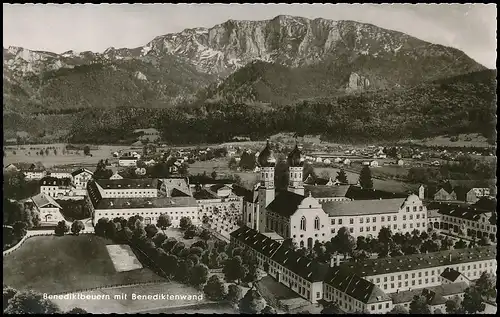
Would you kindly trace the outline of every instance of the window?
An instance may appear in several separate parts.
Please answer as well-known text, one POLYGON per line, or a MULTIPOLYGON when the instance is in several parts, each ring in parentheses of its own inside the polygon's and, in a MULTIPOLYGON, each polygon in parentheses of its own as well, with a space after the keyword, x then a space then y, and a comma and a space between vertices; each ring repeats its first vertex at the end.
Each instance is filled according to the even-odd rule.
POLYGON ((335 234, 335 230, 336 232, 335 228, 332 228, 331 231, 332 234, 335 234))
POLYGON ((415 278, 415 273, 412 273, 412 278, 415 278))
POLYGON ((338 224, 341 225, 342 225, 342 219, 339 219, 338 224))
POLYGON ((423 209, 423 207, 421 206, 419 206, 419 211, 422 211, 423 209))
POLYGON ((384 277, 384 282, 387 282, 387 277, 384 277))
POLYGON ((406 221, 406 215, 403 215, 403 221, 406 221))
POLYGON ((382 308, 382 304, 378 304, 378 309, 381 310, 382 308))
POLYGON ((418 277, 422 277, 422 273, 420 271, 418 274, 418 277))
POLYGON ((335 219, 331 219, 331 225, 335 225, 335 219))
POLYGON ((350 218, 350 224, 354 224, 354 219, 352 218, 350 218))
POLYGON ((364 221, 364 218, 360 218, 359 221, 361 223, 365 222, 364 221))
POLYGON ((385 221, 385 217, 383 215, 381 218, 381 222, 384 222, 385 221))
POLYGON ((428 271, 425 271, 424 275, 427 276, 428 276, 428 271))
POLYGON ((400 275, 398 275, 398 280, 401 280, 402 278, 402 276, 400 275))
POLYGON ((410 207, 406 207, 406 212, 409 212, 410 211, 410 207))
POLYGON ((376 222, 376 217, 373 217, 372 220, 374 222, 376 222))
POLYGON ((316 294, 316 298, 320 298, 321 297, 320 292, 317 292, 316 294))
POLYGON ((393 219, 393 221, 396 221, 397 220, 397 216, 394 216, 393 219))
POLYGON ((410 223, 410 228, 413 228, 413 223, 410 223))
POLYGON ((301 219, 300 228, 301 230, 306 231, 306 218, 303 216, 301 219))
POLYGON ((376 226, 373 226, 373 231, 376 231, 376 226))
POLYGON ((413 220, 413 215, 410 215, 409 218, 411 220, 413 220))
POLYGON ((364 228, 362 227, 360 227, 360 232, 363 232, 364 230, 364 228))
POLYGON ((417 207, 415 206, 413 206, 413 211, 416 212, 417 211, 417 207))
POLYGON ((402 287, 402 282, 398 282, 398 286, 399 288, 402 287))
POLYGON ((376 282, 379 283, 380 283, 380 278, 376 278, 376 282))
POLYGON ((370 231, 370 227, 366 227, 366 231, 369 232, 370 231))
POLYGON ((420 214, 417 214, 416 217, 416 219, 420 219, 420 214))
POLYGON ((397 229, 397 224, 394 224, 393 227, 393 229, 397 229))
POLYGON ((371 310, 374 311, 375 309, 375 305, 371 305, 371 310))
POLYGON ((320 228, 320 220, 318 216, 317 215, 314 221, 314 228, 315 230, 319 230, 320 228))
POLYGON ((394 276, 391 276, 390 280, 393 281, 394 281, 394 276))
POLYGON ((366 219, 366 223, 369 223, 370 222, 370 218, 367 217, 366 219))
POLYGON ((353 228, 351 226, 349 229, 350 233, 353 233, 353 228))
POLYGON ((403 224, 403 229, 406 229, 406 224, 403 224))

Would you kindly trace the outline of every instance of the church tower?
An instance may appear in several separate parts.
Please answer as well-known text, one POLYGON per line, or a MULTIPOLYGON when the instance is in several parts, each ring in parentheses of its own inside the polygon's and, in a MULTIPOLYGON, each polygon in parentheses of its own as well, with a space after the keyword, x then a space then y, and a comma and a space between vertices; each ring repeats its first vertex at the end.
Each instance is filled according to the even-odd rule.
POLYGON ((287 158, 287 162, 289 166, 289 180, 288 191, 301 195, 304 195, 303 176, 303 172, 304 158, 296 143, 295 148, 291 151, 287 158))
POLYGON ((260 168, 260 185, 258 190, 259 192, 259 225, 257 230, 261 232, 266 232, 266 225, 267 221, 266 214, 266 207, 274 200, 275 196, 274 176, 275 170, 276 160, 271 150, 270 145, 268 140, 265 148, 261 152, 258 157, 257 162, 260 168))

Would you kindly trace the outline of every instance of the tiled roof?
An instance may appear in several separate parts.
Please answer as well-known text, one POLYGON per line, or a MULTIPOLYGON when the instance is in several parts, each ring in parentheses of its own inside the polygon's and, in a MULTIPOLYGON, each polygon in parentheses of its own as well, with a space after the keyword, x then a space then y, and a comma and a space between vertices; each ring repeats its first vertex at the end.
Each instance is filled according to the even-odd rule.
POLYGON ((61 178, 63 179, 52 177, 45 177, 40 180, 40 185, 43 186, 52 186, 67 187, 71 186, 71 180, 66 178, 61 178))
POLYGON ((78 175, 84 172, 87 172, 91 174, 92 176, 93 174, 93 172, 89 170, 84 168, 81 168, 77 170, 72 172, 71 175, 74 176, 78 175))
POLYGON ((461 273, 451 268, 447 268, 441 273, 441 277, 442 277, 450 281, 455 282, 457 278, 461 275, 461 273))
POLYGON ((100 179, 96 180, 97 184, 105 190, 112 189, 137 189, 141 188, 158 189, 158 179, 126 179, 116 179, 112 180, 108 179, 100 179))
POLYGON ((123 156, 118 159, 120 160, 139 160, 135 157, 129 156, 123 156))
POLYGON ((191 191, 187 182, 185 178, 165 178, 167 179, 163 179, 159 180, 165 185, 167 191, 167 195, 169 196, 173 196, 173 193, 174 189, 178 189, 177 190, 182 192, 188 196, 191 196, 191 191))
POLYGON ((192 196, 182 191, 177 188, 173 188, 173 189, 170 194, 170 197, 190 197, 192 196))
POLYGON ((343 202, 333 201, 321 202, 324 211, 330 216, 346 216, 367 215, 374 214, 397 213, 406 199, 402 198, 399 198, 397 199, 367 200, 358 200, 343 202))
POLYGON ((33 202, 38 208, 42 208, 45 206, 50 204, 55 206, 59 208, 60 209, 62 209, 62 207, 51 197, 45 194, 41 193, 31 198, 33 202))
POLYGON ((345 197, 355 200, 363 200, 386 199, 403 198, 409 195, 405 193, 395 193, 379 190, 362 189, 358 186, 350 186, 347 191, 345 197))
POLYGON ((444 215, 456 217, 463 219, 474 221, 478 221, 479 220, 481 216, 485 214, 485 212, 481 210, 476 210, 472 208, 461 207, 447 206, 442 206, 439 210, 440 215, 444 215))
POLYGON ((469 287, 469 285, 465 282, 458 282, 454 283, 449 283, 427 288, 435 292, 444 296, 448 296, 461 294, 465 292, 465 289, 469 287))
POLYGON ((244 200, 248 202, 252 202, 253 200, 253 192, 250 190, 238 185, 233 185, 233 192, 236 196, 241 197, 243 197, 244 200))
POLYGON ((193 197, 155 197, 151 198, 104 198, 100 200, 95 208, 98 209, 130 209, 153 208, 187 207, 197 207, 198 205, 196 201, 193 197))
POLYGON ((462 294, 468 286, 466 282, 459 282, 457 283, 450 283, 444 284, 437 286, 420 289, 417 289, 395 293, 389 294, 392 298, 394 304, 399 304, 408 303, 412 301, 414 296, 425 295, 430 305, 437 305, 444 304, 446 300, 445 296, 451 296, 455 295, 462 294))
POLYGON ((496 259, 496 246, 485 246, 471 249, 464 249, 443 251, 424 254, 419 254, 377 259, 370 259, 357 263, 344 263, 340 265, 350 269, 357 274, 364 277, 399 272, 436 267, 446 265, 464 263, 482 260, 496 259))
POLYGON ((340 291, 362 302, 367 304, 392 300, 379 287, 344 268, 336 266, 330 269, 324 281, 331 286, 340 291))
POLYGON ((198 200, 202 200, 215 199, 218 197, 205 189, 202 188, 200 191, 196 191, 193 193, 193 197, 198 200))
POLYGON ((280 215, 286 217, 293 215, 302 201, 305 197, 301 195, 297 194, 285 190, 283 191, 276 191, 276 196, 274 200, 268 205, 267 209, 280 215))
POLYGON ((281 245, 281 244, 253 229, 244 226, 230 233, 231 237, 241 242, 259 252, 265 256, 269 258, 272 256, 281 245))
POLYGON ((313 198, 317 198, 340 197, 345 197, 350 185, 327 186, 323 185, 304 185, 305 192, 305 196, 308 196, 310 192, 313 198))
POLYGON ((326 274, 328 270, 328 265, 319 263, 315 260, 311 260, 307 258, 302 256, 295 251, 287 247, 281 246, 274 254, 271 259, 301 277, 311 282, 323 281, 326 274))
POLYGON ((24 163, 20 162, 22 163, 11 163, 19 170, 24 171, 37 172, 41 172, 45 170, 45 168, 41 162, 31 163, 24 163))

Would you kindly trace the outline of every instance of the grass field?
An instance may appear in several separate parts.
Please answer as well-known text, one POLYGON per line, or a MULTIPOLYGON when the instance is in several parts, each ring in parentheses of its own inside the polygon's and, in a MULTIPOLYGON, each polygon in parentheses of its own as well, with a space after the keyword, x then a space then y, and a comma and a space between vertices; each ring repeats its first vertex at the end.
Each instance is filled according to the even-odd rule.
POLYGON ((234 174, 240 176, 242 181, 246 187, 250 187, 254 185, 257 181, 258 174, 251 172, 236 172, 232 171, 228 168, 229 158, 220 158, 215 160, 205 161, 197 161, 194 163, 189 165, 189 173, 192 175, 201 174, 204 172, 209 175, 215 170, 221 178, 225 175, 230 175, 234 174))
MULTIPOLYGON (((488 142, 486 138, 479 134, 476 133, 472 134, 462 134, 458 135, 458 139, 456 141, 452 141, 450 136, 441 136, 419 140, 412 140, 412 143, 427 146, 431 146, 454 147, 493 147, 488 142)), ((399 143, 404 143, 410 140, 403 140, 399 143)))
POLYGON ((178 242, 183 242, 188 249, 192 244, 193 244, 201 240, 200 238, 196 236, 192 239, 184 239, 184 231, 178 228, 168 228, 165 232, 166 236, 169 237, 175 238, 178 242))
POLYGON ((113 263, 105 245, 113 243, 96 236, 87 234, 78 236, 67 235, 63 237, 50 236, 36 237, 29 238, 20 248, 4 258, 3 265, 4 284, 22 290, 31 289, 44 293, 51 293, 68 292, 109 285, 118 285, 128 283, 162 280, 153 272, 147 268, 126 272, 116 272, 113 263))
POLYGON ((92 157, 83 155, 83 151, 80 151, 80 155, 74 154, 69 154, 63 155, 62 151, 66 144, 59 143, 61 144, 50 144, 30 145, 14 146, 15 150, 8 149, 4 158, 4 166, 13 163, 29 163, 42 162, 45 167, 50 167, 58 165, 67 165, 74 164, 88 166, 93 166, 97 165, 98 161, 112 158, 112 153, 119 150, 129 151, 132 148, 125 146, 99 145, 97 150, 91 150, 92 157), (35 154, 35 152, 50 147, 54 147, 57 151, 57 155, 54 155, 53 150, 49 150, 49 155, 40 156, 35 154), (37 150, 30 150, 30 148, 34 148, 37 150), (31 154, 27 155, 29 151, 31 154), (13 153, 15 151, 15 156, 13 153))

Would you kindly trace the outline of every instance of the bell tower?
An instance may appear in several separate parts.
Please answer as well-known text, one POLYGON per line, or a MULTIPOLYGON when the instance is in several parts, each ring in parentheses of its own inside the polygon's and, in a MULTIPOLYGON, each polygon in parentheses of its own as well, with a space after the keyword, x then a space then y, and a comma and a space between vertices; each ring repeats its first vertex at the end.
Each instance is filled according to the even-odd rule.
POLYGON ((267 219, 266 214, 267 212, 266 207, 273 201, 275 197, 275 193, 274 178, 276 161, 271 150, 269 140, 267 140, 266 146, 262 151, 259 156, 257 161, 259 165, 260 169, 260 185, 258 189, 259 193, 259 218, 258 231, 262 232, 266 232, 267 228, 266 227, 267 219))
POLYGON ((289 166, 289 180, 288 191, 301 195, 304 195, 303 176, 303 169, 304 159, 300 150, 296 144, 294 149, 290 153, 287 158, 287 162, 289 166))

